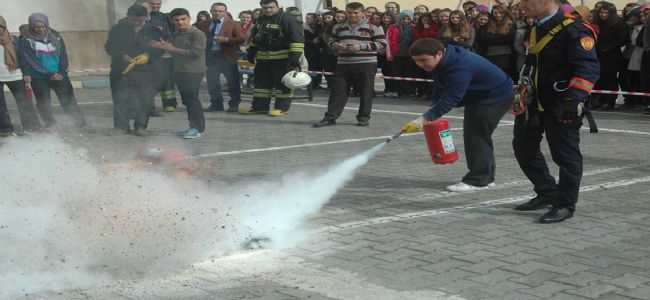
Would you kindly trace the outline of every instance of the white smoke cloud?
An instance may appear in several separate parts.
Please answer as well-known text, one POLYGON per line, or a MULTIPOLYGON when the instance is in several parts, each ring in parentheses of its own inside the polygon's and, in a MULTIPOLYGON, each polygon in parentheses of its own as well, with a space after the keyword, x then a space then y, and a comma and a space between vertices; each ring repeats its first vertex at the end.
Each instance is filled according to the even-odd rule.
POLYGON ((26 294, 53 292, 104 284, 120 278, 176 269, 236 250, 252 238, 268 238, 264 246, 274 248, 290 247, 308 237, 311 232, 305 224, 309 217, 315 215, 344 184, 353 178, 355 172, 382 148, 382 144, 321 174, 296 173, 287 175, 278 181, 261 181, 235 186, 217 182, 208 186, 200 181, 180 181, 172 176, 151 169, 103 171, 102 166, 91 161, 84 150, 77 150, 52 135, 33 138, 5 139, 6 145, 0 147, 0 168, 3 174, 3 190, 0 202, 0 277, 3 287, 0 291, 0 299, 10 299, 26 294))

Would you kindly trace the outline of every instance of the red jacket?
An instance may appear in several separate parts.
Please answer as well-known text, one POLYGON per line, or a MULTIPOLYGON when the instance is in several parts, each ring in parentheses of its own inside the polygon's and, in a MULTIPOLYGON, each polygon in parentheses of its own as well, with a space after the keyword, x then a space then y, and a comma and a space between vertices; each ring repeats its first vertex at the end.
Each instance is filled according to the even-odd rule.
POLYGON ((423 28, 421 32, 416 25, 415 28, 414 26, 412 33, 413 41, 415 41, 424 38, 436 38, 438 33, 438 29, 436 25, 432 25, 432 26, 428 28, 423 28))

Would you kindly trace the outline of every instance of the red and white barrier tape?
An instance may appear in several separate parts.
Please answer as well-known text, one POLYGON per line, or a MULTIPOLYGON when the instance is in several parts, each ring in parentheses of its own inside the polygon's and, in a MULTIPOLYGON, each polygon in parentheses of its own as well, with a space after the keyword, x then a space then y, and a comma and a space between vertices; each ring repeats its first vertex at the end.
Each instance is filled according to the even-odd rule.
POLYGON ((623 95, 642 96, 650 96, 650 93, 635 92, 619 91, 598 90, 597 90, 592 90, 592 93, 597 94, 614 94, 623 95))
MULTIPOLYGON (((649 93, 622 91, 595 90, 594 90, 592 90, 592 94, 612 94, 621 95, 642 96, 646 96, 650 97, 650 93, 649 93)), ((403 77, 388 76, 384 76, 380 74, 376 74, 376 78, 380 78, 385 79, 403 81, 426 82, 434 82, 430 79, 419 78, 403 77)), ((97 69, 71 70, 70 73, 109 73, 111 68, 99 68, 97 69)), ((326 75, 334 75, 333 72, 307 71, 302 71, 306 73, 326 75)))
MULTIPOLYGON (((592 90, 592 94, 614 94, 623 95, 644 96, 650 96, 650 93, 619 91, 597 90, 592 90)), ((384 76, 380 74, 376 74, 376 78, 380 78, 394 80, 405 81, 428 82, 433 82, 433 80, 429 79, 418 78, 402 77, 384 76)), ((334 75, 334 73, 330 72, 306 71, 303 72, 307 73, 327 75, 334 75)))

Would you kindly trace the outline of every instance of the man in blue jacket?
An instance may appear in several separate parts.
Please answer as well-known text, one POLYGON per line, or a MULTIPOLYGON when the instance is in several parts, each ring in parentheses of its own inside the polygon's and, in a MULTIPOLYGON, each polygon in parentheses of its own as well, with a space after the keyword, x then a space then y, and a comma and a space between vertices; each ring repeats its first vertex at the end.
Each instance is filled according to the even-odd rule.
POLYGON ((496 166, 493 151, 493 145, 491 135, 510 106, 514 97, 513 82, 508 75, 485 59, 462 48, 451 45, 445 46, 438 40, 427 38, 416 41, 411 47, 409 53, 419 67, 433 73, 434 87, 433 97, 434 103, 424 115, 404 126, 401 131, 408 132, 414 132, 421 131, 425 123, 438 119, 450 111, 454 107, 465 107, 463 125, 465 150, 469 172, 463 178, 461 182, 448 186, 447 190, 455 192, 463 192, 486 189, 495 185, 495 172, 496 166))

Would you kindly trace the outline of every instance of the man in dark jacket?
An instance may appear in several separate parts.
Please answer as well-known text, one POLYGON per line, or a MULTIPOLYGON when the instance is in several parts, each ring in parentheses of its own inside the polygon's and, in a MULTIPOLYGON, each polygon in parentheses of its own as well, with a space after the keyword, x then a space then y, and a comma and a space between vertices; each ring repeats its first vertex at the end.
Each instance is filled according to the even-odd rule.
POLYGON ((534 186, 537 196, 529 201, 516 207, 519 211, 528 211, 546 208, 551 205, 551 209, 539 219, 541 223, 553 223, 563 221, 573 216, 578 198, 583 169, 583 160, 579 145, 583 114, 584 103, 598 80, 600 72, 596 51, 595 33, 583 23, 566 16, 560 8, 560 0, 528 0, 523 2, 527 15, 538 19, 531 31, 526 65, 532 67, 535 88, 534 99, 527 109, 529 117, 520 114, 515 120, 513 146, 516 157, 521 169, 534 186), (551 174, 540 148, 542 137, 546 137, 552 158, 559 168, 559 183, 551 174))
POLYGON ((135 111, 135 120, 134 124, 135 134, 139 136, 148 136, 147 128, 151 103, 153 99, 151 91, 157 82, 153 77, 153 69, 150 60, 160 58, 162 51, 149 46, 150 41, 158 41, 160 37, 159 29, 147 23, 147 11, 142 5, 133 5, 128 9, 127 18, 121 20, 110 30, 108 39, 105 46, 106 51, 111 57, 111 72, 110 76, 114 106, 114 128, 110 135, 120 135, 128 132, 130 115, 129 108, 133 107, 135 111), (130 101, 136 101, 131 106, 130 101))
POLYGON ((463 125, 465 149, 469 171, 459 183, 447 187, 448 191, 459 192, 465 192, 486 189, 495 185, 495 162, 491 135, 510 106, 514 97, 513 82, 505 72, 485 59, 460 47, 449 45, 445 48, 442 43, 434 39, 427 38, 416 41, 411 47, 409 53, 419 67, 429 72, 433 72, 434 90, 433 96, 434 104, 424 115, 402 127, 402 132, 414 132, 421 131, 425 123, 438 119, 450 111, 455 106, 465 106, 463 125))

